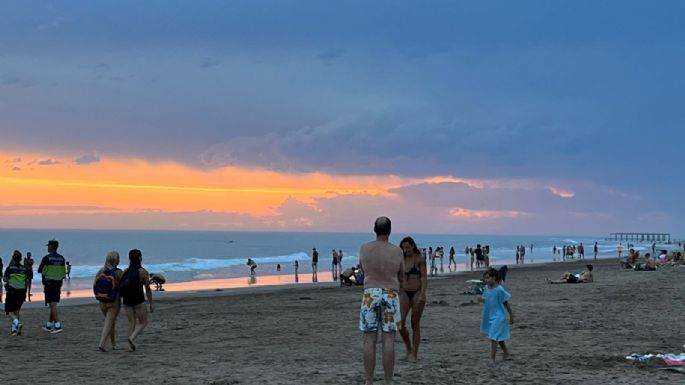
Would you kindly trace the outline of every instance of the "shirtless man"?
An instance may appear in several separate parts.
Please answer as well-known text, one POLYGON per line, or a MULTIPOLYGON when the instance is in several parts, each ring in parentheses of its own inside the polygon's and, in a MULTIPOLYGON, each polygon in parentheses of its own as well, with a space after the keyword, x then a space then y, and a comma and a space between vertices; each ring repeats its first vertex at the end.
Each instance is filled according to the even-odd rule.
POLYGON ((593 269, 593 265, 589 264, 585 266, 587 267, 582 273, 578 274, 565 273, 559 280, 555 281, 547 281, 552 284, 567 283, 590 283, 594 281, 593 272, 592 274, 593 269))
POLYGON ((392 384, 393 379, 395 355, 394 346, 395 334, 399 327, 401 319, 399 291, 404 279, 404 258, 402 250, 389 242, 389 236, 391 232, 391 220, 386 217, 380 217, 375 220, 374 229, 376 240, 362 245, 359 255, 361 269, 364 275, 364 291, 360 314, 359 328, 363 333, 364 364, 367 385, 373 384, 376 352, 376 344, 378 329, 382 330, 384 384, 392 384))

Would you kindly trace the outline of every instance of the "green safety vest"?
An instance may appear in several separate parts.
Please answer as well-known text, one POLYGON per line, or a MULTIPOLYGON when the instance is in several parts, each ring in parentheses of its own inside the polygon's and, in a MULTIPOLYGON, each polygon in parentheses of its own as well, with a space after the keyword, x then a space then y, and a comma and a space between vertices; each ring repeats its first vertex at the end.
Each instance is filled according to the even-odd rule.
POLYGON ((60 281, 64 279, 66 275, 66 266, 62 265, 44 265, 42 270, 42 274, 45 279, 48 280, 60 281))
POLYGON ((20 290, 26 289, 27 285, 26 283, 27 279, 27 274, 24 272, 13 272, 15 273, 10 273, 9 276, 8 284, 11 288, 15 289, 20 290))

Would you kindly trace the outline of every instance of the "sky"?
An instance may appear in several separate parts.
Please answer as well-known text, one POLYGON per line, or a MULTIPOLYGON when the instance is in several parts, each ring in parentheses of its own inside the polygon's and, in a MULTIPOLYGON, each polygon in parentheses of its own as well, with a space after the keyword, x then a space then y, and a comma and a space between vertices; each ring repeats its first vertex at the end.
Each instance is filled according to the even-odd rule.
POLYGON ((119 1, 2 1, 0 9, 0 228, 37 228, 370 232, 374 218, 387 214, 400 231, 422 233, 607 235, 611 232, 668 232, 685 237, 683 151, 685 119, 682 94, 685 89, 684 3, 680 1, 388 1, 119 1))

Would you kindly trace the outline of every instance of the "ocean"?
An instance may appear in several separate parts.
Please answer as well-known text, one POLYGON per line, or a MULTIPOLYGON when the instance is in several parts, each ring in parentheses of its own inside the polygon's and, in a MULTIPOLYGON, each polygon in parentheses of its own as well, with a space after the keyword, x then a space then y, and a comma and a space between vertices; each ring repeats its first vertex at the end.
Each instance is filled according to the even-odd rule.
MULTIPOLYGON (((87 288, 91 285, 94 275, 103 264, 107 251, 116 250, 121 254, 121 268, 128 266, 128 250, 136 248, 143 252, 143 265, 151 272, 164 274, 169 282, 188 282, 212 279, 247 277, 250 271, 246 265, 247 258, 253 258, 258 265, 257 271, 258 275, 294 274, 294 261, 299 261, 299 273, 311 273, 311 251, 315 246, 319 252, 319 272, 330 272, 332 248, 344 252, 343 266, 358 264, 358 253, 360 245, 374 238, 371 233, 271 232, 228 232, 73 230, 2 230, 0 232, 0 253, 6 266, 15 248, 24 254, 31 250, 37 267, 46 250, 45 244, 52 238, 60 241, 59 251, 72 265, 72 288, 87 288), (276 271, 277 264, 281 264, 281 272, 276 271)), ((586 236, 565 236, 410 234, 421 248, 441 246, 445 248, 444 264, 447 271, 448 253, 450 246, 455 247, 460 270, 464 270, 468 261, 463 252, 466 246, 475 247, 477 243, 490 246, 491 265, 515 264, 515 245, 526 245, 526 263, 551 261, 561 257, 552 255, 552 246, 574 245, 585 244, 586 256, 592 258, 594 241, 598 241, 600 254, 615 253, 617 242, 600 237, 586 236)), ((634 243, 635 250, 647 250, 652 246, 648 243, 634 243)), ((397 244, 406 234, 392 234, 391 241, 397 244)), ((40 276, 36 275, 33 282, 40 282, 40 276)))

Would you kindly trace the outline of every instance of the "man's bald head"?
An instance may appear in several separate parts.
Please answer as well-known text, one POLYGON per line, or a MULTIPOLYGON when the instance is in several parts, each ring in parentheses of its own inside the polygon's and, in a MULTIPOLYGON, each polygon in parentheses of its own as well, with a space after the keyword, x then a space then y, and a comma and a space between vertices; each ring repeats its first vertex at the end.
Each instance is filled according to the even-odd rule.
POLYGON ((377 218, 374 224, 374 232, 375 232, 377 236, 386 236, 390 235, 391 231, 391 223, 390 219, 384 216, 377 218))

